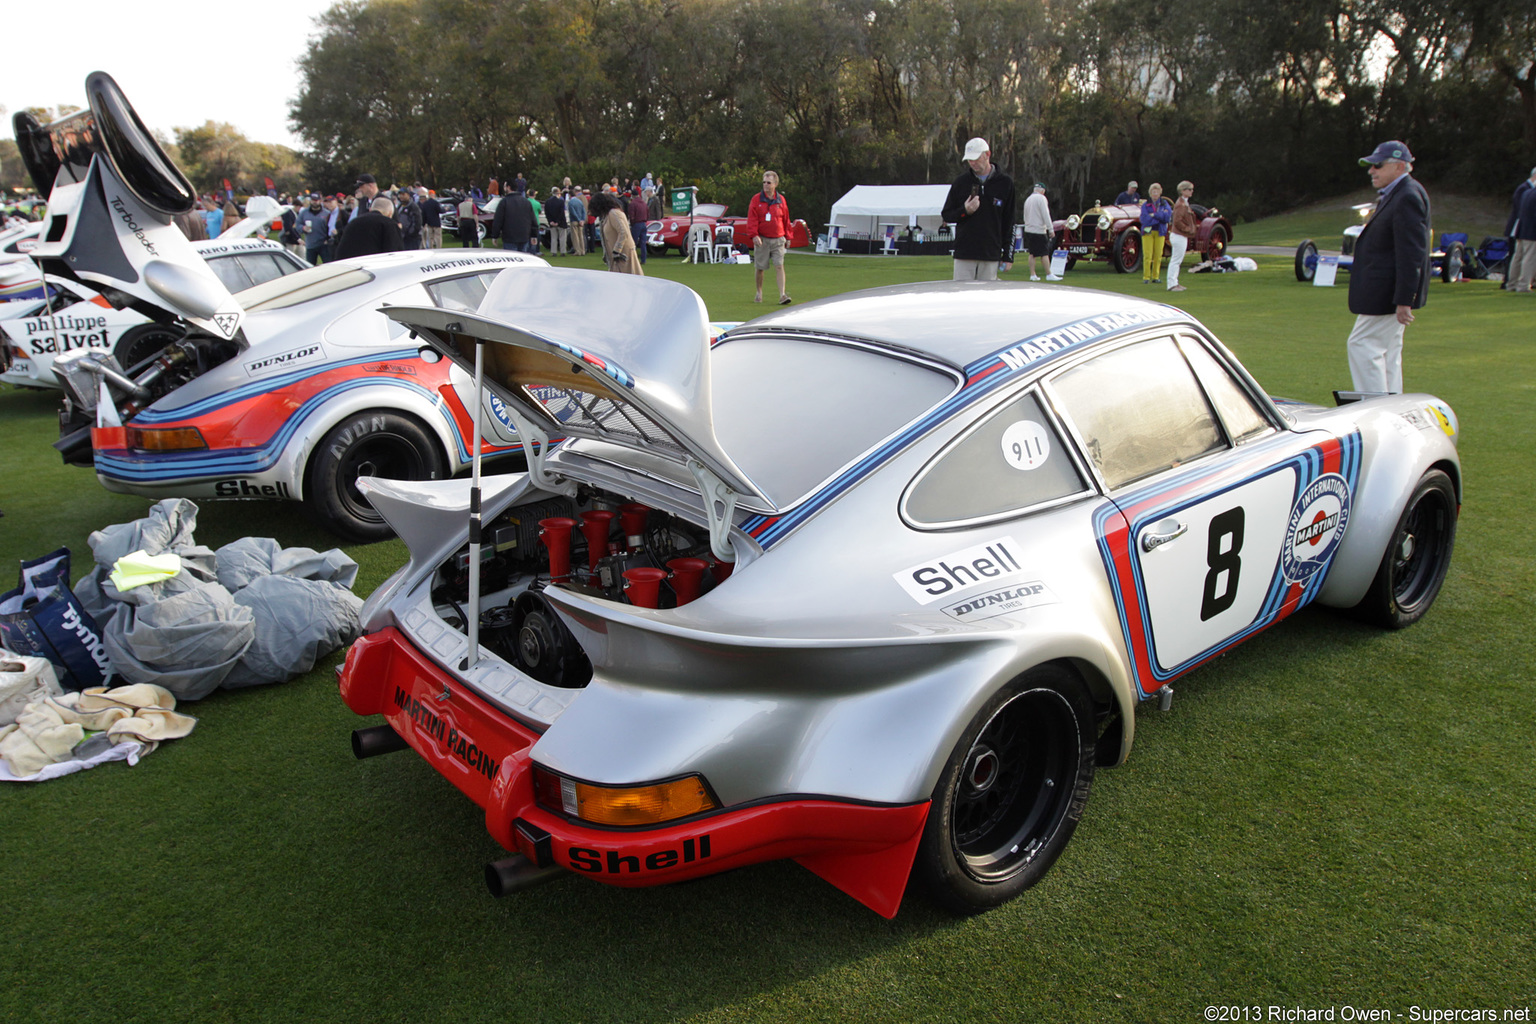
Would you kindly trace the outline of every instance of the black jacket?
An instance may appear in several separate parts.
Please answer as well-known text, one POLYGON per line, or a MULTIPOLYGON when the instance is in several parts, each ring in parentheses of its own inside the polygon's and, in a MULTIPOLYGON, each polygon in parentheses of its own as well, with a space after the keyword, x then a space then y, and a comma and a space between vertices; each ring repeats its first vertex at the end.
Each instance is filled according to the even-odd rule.
POLYGON ((1528 188, 1522 197, 1512 235, 1516 240, 1531 241, 1536 241, 1536 188, 1528 188))
POLYGON ((1427 300, 1430 271, 1430 203, 1424 188, 1410 175, 1405 175, 1378 205, 1356 240, 1353 263, 1350 269, 1349 311, 1358 315, 1386 315, 1395 313, 1397 306, 1423 307, 1427 300))
POLYGON ((418 205, 421 212, 422 223, 424 227, 436 228, 442 226, 442 207, 438 200, 430 196, 427 198, 419 201, 418 205))
POLYGON ((504 195, 497 207, 488 235, 502 238, 503 249, 525 250, 533 233, 537 228, 537 219, 529 199, 521 194, 504 195))
POLYGON ((422 231, 422 223, 421 212, 416 203, 403 197, 398 201, 395 216, 395 220, 401 231, 402 237, 409 248, 418 248, 422 231), (414 237, 415 245, 410 242, 414 237))
POLYGON ((393 220, 377 212, 371 211, 353 218, 342 234, 336 248, 335 258, 339 260, 362 255, 399 251, 406 247, 398 227, 393 220))
POLYGON ((1520 182, 1513 194, 1511 209, 1504 233, 1506 238, 1515 238, 1515 225, 1521 219, 1521 205, 1526 194, 1532 190, 1531 180, 1527 179, 1520 182))
POLYGON ((1016 204, 1013 181, 995 165, 984 185, 969 167, 952 184, 942 210, 943 221, 956 224, 956 245, 953 255, 955 259, 1012 261, 1012 238, 1016 204), (983 202, 974 214, 965 214, 964 205, 974 189, 978 189, 983 202))

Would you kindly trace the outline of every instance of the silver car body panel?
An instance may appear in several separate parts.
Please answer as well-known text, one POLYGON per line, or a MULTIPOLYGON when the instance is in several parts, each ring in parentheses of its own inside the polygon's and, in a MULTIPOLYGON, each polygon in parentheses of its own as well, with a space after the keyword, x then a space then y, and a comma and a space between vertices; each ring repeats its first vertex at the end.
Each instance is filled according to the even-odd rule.
MULTIPOLYGON (((399 628, 447 674, 505 708, 507 687, 524 690, 515 714, 541 731, 532 760, 568 777, 619 786, 701 772, 726 806, 801 793, 891 806, 926 800, 965 725, 1000 687, 1043 662, 1066 663, 1082 676, 1110 733, 1106 761, 1122 762, 1132 746, 1135 707, 1172 680, 1313 600, 1349 606, 1369 587, 1409 492, 1429 467, 1445 466, 1458 478, 1454 413, 1431 396, 1391 396, 1336 409, 1274 404, 1200 324, 1173 307, 1080 289, 946 283, 874 290, 773 313, 723 334, 719 346, 796 333, 883 347, 897 357, 953 367, 961 384, 947 397, 877 444, 790 508, 736 515, 732 542, 751 540, 751 554, 729 578, 684 607, 649 609, 557 584, 543 590, 592 663, 592 680, 570 696, 538 683, 485 649, 497 690, 460 671, 441 615, 424 599, 434 572, 467 538, 468 484, 367 483, 376 506, 411 548, 411 563, 367 601, 364 629, 399 628), (1075 366, 1137 341, 1177 336, 1203 347, 1262 421, 1251 436, 1118 487, 1102 479, 1055 382, 1075 366), (916 526, 901 512, 910 485, 983 418, 1025 393, 1037 396, 1087 485, 1077 494, 951 527, 916 526), (1221 522, 1247 512, 1248 540, 1227 541, 1221 522), (1207 616, 1199 595, 1214 582, 1228 602, 1207 616), (553 701, 535 716, 536 692, 553 701)), ((660 473, 654 456, 583 440, 548 457, 552 475, 698 521, 701 501, 679 472, 660 473)), ((704 359, 649 362, 641 355, 653 326, 641 317, 612 317, 612 302, 591 303, 634 334, 613 327, 586 340, 581 355, 620 366, 707 366, 704 359)), ((405 309, 396 315, 435 333, 517 343, 533 334, 519 315, 498 329, 486 308, 472 321, 405 309)), ((488 483, 486 518, 543 495, 521 476, 488 483)), ((677 408, 669 424, 690 424, 690 440, 713 437, 707 408, 677 408)), ((673 309, 672 286, 638 278, 614 294, 626 297, 654 290, 673 309)), ((563 329, 551 305, 539 327, 557 338, 563 329)), ((790 443, 798 409, 781 413, 790 443)))
POLYGON ((572 437, 614 441, 682 461, 694 456, 741 495, 767 502, 720 445, 712 421, 709 319, 702 301, 688 288, 671 282, 625 276, 603 277, 601 272, 551 269, 501 277, 493 284, 475 314, 397 305, 387 315, 423 333, 434 346, 472 373, 475 359, 472 339, 493 343, 490 377, 502 400, 520 407, 527 418, 572 437), (535 400, 511 379, 575 394, 588 394, 615 410, 600 417, 576 415, 535 400), (625 309, 623 318, 612 315, 615 304, 625 309), (599 287, 604 301, 591 301, 599 287))

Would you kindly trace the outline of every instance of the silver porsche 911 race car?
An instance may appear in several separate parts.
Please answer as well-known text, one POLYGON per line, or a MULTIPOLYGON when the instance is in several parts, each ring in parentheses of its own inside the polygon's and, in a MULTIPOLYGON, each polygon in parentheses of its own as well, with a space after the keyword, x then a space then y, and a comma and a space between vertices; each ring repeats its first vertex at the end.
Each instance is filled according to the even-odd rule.
POLYGON ((559 432, 571 440, 530 454, 528 472, 473 481, 362 481, 364 492, 410 548, 410 561, 369 597, 340 681, 349 708, 385 720, 353 734, 358 757, 410 746, 484 810, 490 834, 513 855, 486 868, 495 893, 567 872, 626 887, 674 882, 771 859, 791 858, 885 916, 894 916, 912 875, 941 903, 962 913, 993 907, 1040 879, 1062 851, 1084 810, 1095 768, 1120 764, 1130 752, 1137 704, 1222 651, 1316 600, 1393 628, 1414 623, 1433 603, 1451 559, 1462 487, 1452 409, 1429 395, 1378 396, 1332 409, 1271 400, 1206 328, 1174 307, 1089 290, 1017 284, 925 284, 856 293, 771 314, 709 339, 703 304, 689 289, 661 280, 538 268, 498 277, 477 309, 389 308, 423 346, 478 374, 529 442, 559 432))

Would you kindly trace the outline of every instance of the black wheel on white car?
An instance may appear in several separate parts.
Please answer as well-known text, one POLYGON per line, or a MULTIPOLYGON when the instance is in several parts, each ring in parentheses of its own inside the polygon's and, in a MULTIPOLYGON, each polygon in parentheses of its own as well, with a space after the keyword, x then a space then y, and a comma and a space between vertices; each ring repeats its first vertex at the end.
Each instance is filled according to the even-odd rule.
POLYGON ((1450 564, 1459 510, 1454 485, 1446 472, 1432 468, 1421 477, 1398 521, 1370 589, 1353 611, 1362 619, 1385 628, 1401 629, 1421 619, 1436 599, 1450 564))
POLYGON ((311 456, 305 493, 307 504, 321 524, 344 537, 358 541, 372 541, 390 537, 392 532, 357 487, 358 477, 366 476, 412 481, 441 478, 445 470, 436 437, 414 419, 397 413, 373 410, 349 416, 329 431, 311 456))
POLYGON ((131 375, 138 365, 154 358, 167 346, 185 336, 185 332, 176 328, 154 323, 138 325, 125 332, 114 347, 114 356, 121 367, 131 375))
POLYGON ((974 914, 1004 903, 1041 879, 1068 843, 1087 802, 1095 767, 1095 732, 1092 706, 1080 677, 1063 666, 1045 665, 1030 671, 995 694, 973 718, 956 745, 936 785, 913 871, 935 901, 956 913, 974 914))

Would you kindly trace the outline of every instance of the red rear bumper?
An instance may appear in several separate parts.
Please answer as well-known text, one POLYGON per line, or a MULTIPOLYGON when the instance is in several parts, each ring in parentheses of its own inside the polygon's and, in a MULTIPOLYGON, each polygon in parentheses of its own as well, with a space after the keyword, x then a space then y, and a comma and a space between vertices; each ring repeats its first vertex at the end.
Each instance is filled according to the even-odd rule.
POLYGON ((488 831, 504 848, 521 852, 540 865, 555 864, 615 886, 642 886, 676 882, 768 860, 792 858, 887 918, 896 914, 926 818, 928 805, 872 806, 825 799, 784 799, 705 815, 674 825, 638 830, 593 828, 535 804, 532 785, 532 749, 540 735, 474 694, 432 662, 393 627, 359 639, 347 653, 339 687, 345 703, 359 715, 382 714, 394 730, 436 769, 485 811, 488 831))

